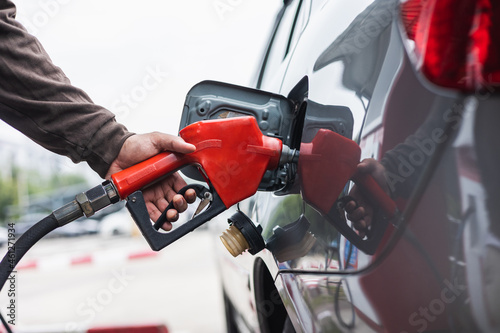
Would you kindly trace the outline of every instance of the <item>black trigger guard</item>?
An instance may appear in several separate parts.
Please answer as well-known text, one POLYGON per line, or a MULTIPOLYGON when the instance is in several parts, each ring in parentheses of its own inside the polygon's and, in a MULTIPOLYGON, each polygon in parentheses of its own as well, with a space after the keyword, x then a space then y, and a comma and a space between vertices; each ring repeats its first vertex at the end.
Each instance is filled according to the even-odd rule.
MULTIPOLYGON (((195 184, 191 184, 184 187, 179 191, 178 190, 178 194, 184 195, 187 191, 187 190, 191 189, 195 190, 197 198, 203 199, 206 192, 210 193, 210 192, 207 188, 202 185, 195 184)), ((173 200, 172 200, 155 223, 153 227, 157 230, 159 230, 164 223, 167 222, 167 211, 174 208, 173 200)))
POLYGON ((204 212, 197 215, 192 219, 171 231, 166 233, 156 230, 152 224, 145 203, 143 195, 141 191, 137 191, 128 196, 126 206, 139 229, 153 251, 159 251, 195 229, 227 209, 218 194, 214 190, 212 193, 212 202, 204 212))

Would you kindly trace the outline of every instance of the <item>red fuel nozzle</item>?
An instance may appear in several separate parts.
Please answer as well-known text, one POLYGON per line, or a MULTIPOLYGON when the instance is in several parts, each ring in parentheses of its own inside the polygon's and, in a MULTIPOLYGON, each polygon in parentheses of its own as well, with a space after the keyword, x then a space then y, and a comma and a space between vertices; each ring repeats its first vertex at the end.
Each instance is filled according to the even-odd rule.
MULTIPOLYGON (((266 171, 276 169, 282 163, 286 163, 290 158, 281 159, 283 145, 279 139, 265 136, 261 132, 254 117, 240 117, 225 119, 199 121, 188 126, 180 131, 180 136, 187 142, 196 145, 196 151, 188 154, 163 153, 113 175, 112 180, 121 199, 127 199, 127 207, 136 223, 153 250, 157 251, 177 240, 233 205, 255 194, 266 171), (196 164, 211 189, 196 184, 188 185, 178 193, 183 194, 189 187, 194 190, 199 198, 204 198, 210 202, 208 208, 177 228, 167 233, 161 233, 157 231, 166 220, 166 213, 173 203, 171 203, 152 227, 144 198, 140 190, 185 166, 196 164)), ((286 155, 295 156, 287 150, 286 155)))
POLYGON ((186 165, 193 164, 198 165, 206 179, 216 191, 227 208, 240 201, 252 195, 256 192, 266 170, 273 170, 279 166, 282 148, 282 143, 278 138, 263 136, 254 117, 241 117, 226 119, 201 121, 190 125, 180 131, 180 136, 187 142, 196 145, 196 151, 185 155, 165 152, 127 169, 112 175, 112 180, 121 198, 124 199, 132 193, 145 187, 178 170, 186 165))

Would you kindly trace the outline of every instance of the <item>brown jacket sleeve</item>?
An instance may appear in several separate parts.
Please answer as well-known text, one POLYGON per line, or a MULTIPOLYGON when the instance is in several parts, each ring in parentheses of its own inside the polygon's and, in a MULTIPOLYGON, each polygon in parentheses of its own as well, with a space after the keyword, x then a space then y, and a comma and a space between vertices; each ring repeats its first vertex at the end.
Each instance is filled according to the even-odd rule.
POLYGON ((12 1, 0 0, 0 118, 29 137, 34 141, 53 152, 70 157, 75 162, 86 161, 103 178, 111 163, 117 156, 125 139, 132 135, 124 126, 116 122, 113 113, 93 103, 86 93, 72 85, 61 69, 55 66, 37 39, 31 35, 15 19, 16 9, 12 1))

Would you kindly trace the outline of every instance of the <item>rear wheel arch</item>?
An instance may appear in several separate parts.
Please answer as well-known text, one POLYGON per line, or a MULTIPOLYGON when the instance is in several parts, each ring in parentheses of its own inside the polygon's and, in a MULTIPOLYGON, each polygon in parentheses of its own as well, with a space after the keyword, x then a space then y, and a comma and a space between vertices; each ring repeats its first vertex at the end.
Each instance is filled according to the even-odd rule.
POLYGON ((287 312, 274 282, 274 279, 265 263, 261 258, 257 258, 254 264, 253 275, 255 305, 259 326, 262 333, 268 333, 283 332, 285 327, 285 323, 289 320, 287 312))

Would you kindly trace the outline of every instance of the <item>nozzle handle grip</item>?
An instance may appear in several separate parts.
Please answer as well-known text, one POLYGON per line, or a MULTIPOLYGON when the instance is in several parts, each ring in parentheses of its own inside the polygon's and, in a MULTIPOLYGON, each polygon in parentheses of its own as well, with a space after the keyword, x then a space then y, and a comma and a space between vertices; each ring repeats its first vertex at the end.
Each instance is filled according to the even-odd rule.
POLYGON ((161 179, 166 176, 171 174, 183 167, 183 166, 191 163, 192 159, 189 154, 179 154, 167 152, 163 152, 153 157, 112 175, 111 177, 121 199, 124 199, 134 192, 139 190, 161 179))
POLYGON ((396 204, 392 199, 381 187, 370 174, 357 172, 352 178, 354 182, 360 189, 363 194, 369 199, 372 204, 381 209, 384 213, 386 218, 390 219, 394 217, 397 212, 397 208, 396 204))

